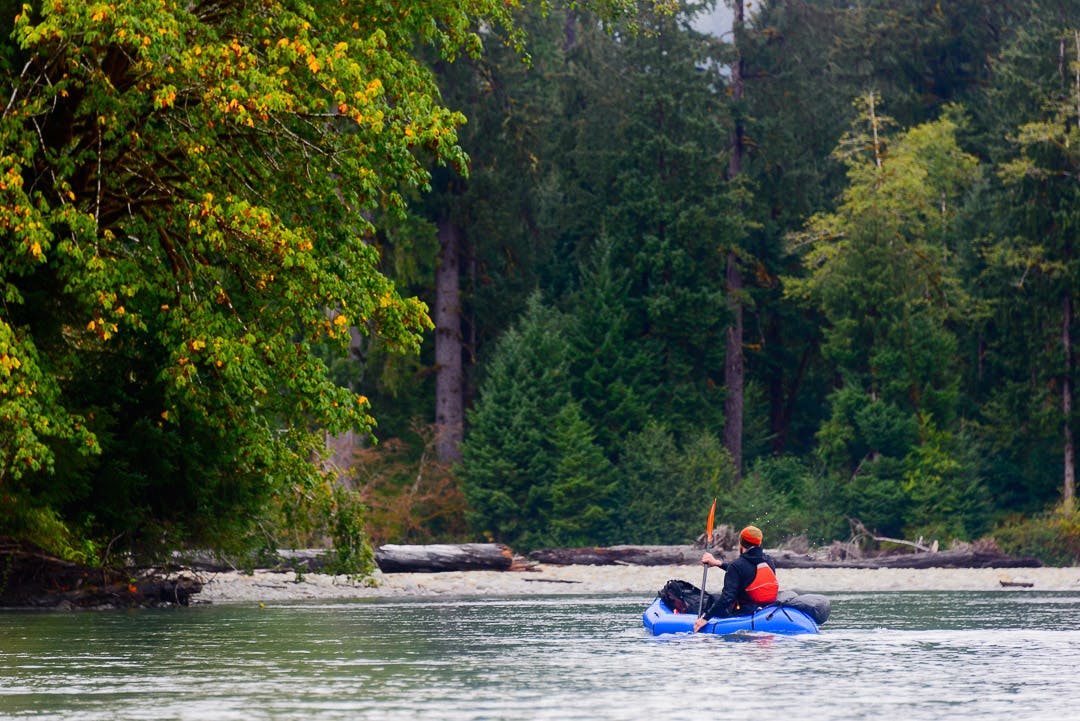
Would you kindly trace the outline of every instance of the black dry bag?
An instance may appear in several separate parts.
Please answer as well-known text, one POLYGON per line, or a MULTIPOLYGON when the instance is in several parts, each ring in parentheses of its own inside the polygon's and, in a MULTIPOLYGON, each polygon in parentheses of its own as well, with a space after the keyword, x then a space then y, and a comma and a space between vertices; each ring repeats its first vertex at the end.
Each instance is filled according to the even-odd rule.
MULTIPOLYGON (((701 601, 701 589, 686 581, 678 579, 672 579, 667 582, 658 594, 665 605, 674 612, 682 614, 687 613, 697 615, 700 610, 699 605, 701 601)), ((705 607, 709 608, 713 601, 712 595, 705 593, 705 607)))

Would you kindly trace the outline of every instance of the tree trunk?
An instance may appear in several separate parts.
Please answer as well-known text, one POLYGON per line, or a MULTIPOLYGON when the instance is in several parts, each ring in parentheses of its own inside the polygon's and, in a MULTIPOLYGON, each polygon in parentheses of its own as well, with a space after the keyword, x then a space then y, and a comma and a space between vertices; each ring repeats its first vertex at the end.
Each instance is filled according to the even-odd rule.
POLYGON ((464 431, 464 394, 463 351, 460 292, 461 228, 448 218, 439 220, 438 235, 440 246, 440 257, 436 275, 435 341, 436 387, 435 447, 439 462, 453 463, 461 459, 460 447, 464 431))
MULTIPOLYGON (((785 452, 790 430, 791 421, 795 411, 795 406, 808 368, 816 348, 815 344, 808 344, 802 351, 798 367, 793 376, 789 377, 789 382, 785 383, 785 376, 779 373, 772 373, 769 385, 771 430, 773 439, 771 445, 773 454, 779 456, 785 452)), ((783 347, 782 336, 777 328, 770 333, 768 344, 775 348, 783 347)))
MULTIPOLYGON (((1063 461, 1063 483, 1062 504, 1065 511, 1073 511, 1075 506, 1076 475, 1076 462, 1075 441, 1072 430, 1073 416, 1073 399, 1074 353, 1071 340, 1071 328, 1073 320, 1072 289, 1068 284, 1063 294, 1062 340, 1065 364, 1063 375, 1062 392, 1063 430, 1064 438, 1063 461)), ((1080 31, 1074 31, 1075 56, 1078 63, 1075 73, 1075 98, 1077 113, 1077 124, 1080 128, 1080 31)), ((1072 246, 1070 238, 1066 238, 1064 251, 1066 266, 1070 265, 1072 258, 1072 246)))
MULTIPOLYGON (((355 479, 351 477, 350 472, 354 465, 357 453, 366 445, 369 436, 350 430, 337 435, 325 434, 325 443, 328 454, 324 462, 324 468, 334 471, 338 477, 338 481, 350 488, 354 486, 355 479)), ((350 339, 349 347, 350 361, 360 357, 363 345, 363 337, 358 328, 349 327, 350 339)))
POLYGON ((567 9, 563 29, 564 34, 563 41, 563 51, 568 52, 576 46, 577 42, 576 21, 577 23, 577 12, 572 9, 567 9))
MULTIPOLYGON (((727 253, 726 288, 732 320, 726 335, 725 370, 725 414, 724 443, 732 458, 737 480, 741 478, 745 371, 743 352, 743 321, 742 282, 737 253, 732 249, 727 253)), ((731 83, 733 103, 738 106, 743 98, 743 60, 741 52, 741 36, 744 18, 743 0, 737 0, 734 4, 733 32, 736 54, 732 69, 731 83)), ((741 173, 744 144, 741 108, 736 107, 729 165, 729 176, 734 179, 741 173)))
POLYGON ((1038 559, 1030 557, 1014 557, 999 553, 959 549, 951 549, 935 553, 911 553, 895 554, 873 558, 838 560, 833 561, 817 559, 804 555, 782 552, 769 551, 779 569, 822 568, 882 569, 888 568, 907 569, 952 568, 1035 568, 1044 565, 1038 559))
POLYGON ((375 562, 383 573, 396 572, 445 572, 475 570, 509 570, 513 562, 513 556, 509 548, 502 544, 467 543, 462 544, 399 545, 389 544, 379 547, 375 552, 375 562))
POLYGON ((626 546, 542 549, 529 552, 528 557, 537 562, 552 565, 627 565, 650 566, 692 564, 700 562, 703 548, 699 546, 688 545, 674 546, 626 546))
MULTIPOLYGON (((860 568, 867 569, 890 568, 1006 568, 1039 567, 1043 564, 1036 559, 1027 557, 1019 558, 999 553, 960 549, 952 549, 939 552, 901 553, 869 558, 828 560, 794 552, 771 549, 766 552, 773 558, 778 568, 860 568)), ((684 545, 680 546, 622 546, 583 548, 561 548, 537 550, 528 554, 528 558, 539 563, 554 565, 604 566, 610 565, 660 566, 693 565, 699 563, 702 552, 701 546, 684 545)), ((730 548, 725 555, 730 561, 738 553, 730 548)))
POLYGON ((743 311, 741 299, 742 281, 736 254, 732 251, 728 253, 727 264, 726 286, 733 318, 726 335, 725 376, 726 395, 725 407, 724 444, 731 456, 737 479, 741 478, 743 425, 744 385, 744 361, 742 349, 743 325, 743 311))
POLYGON ((1073 398, 1072 381, 1074 369, 1074 355, 1071 340, 1071 328, 1073 312, 1071 291, 1066 289, 1063 306, 1062 340, 1065 360, 1062 388, 1062 401, 1064 436, 1064 459, 1063 504, 1065 509, 1071 511, 1075 505, 1076 471, 1075 443, 1072 431, 1073 413, 1073 398))

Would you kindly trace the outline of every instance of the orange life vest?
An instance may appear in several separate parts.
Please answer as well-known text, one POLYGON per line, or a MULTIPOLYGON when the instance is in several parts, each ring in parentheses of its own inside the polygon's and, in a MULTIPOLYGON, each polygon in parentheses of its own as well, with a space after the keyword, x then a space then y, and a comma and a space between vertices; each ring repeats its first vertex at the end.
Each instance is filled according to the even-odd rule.
POLYGON ((778 581, 773 571, 766 562, 759 562, 757 566, 757 571, 755 577, 745 590, 745 594, 753 601, 758 604, 766 604, 776 601, 779 587, 778 581))

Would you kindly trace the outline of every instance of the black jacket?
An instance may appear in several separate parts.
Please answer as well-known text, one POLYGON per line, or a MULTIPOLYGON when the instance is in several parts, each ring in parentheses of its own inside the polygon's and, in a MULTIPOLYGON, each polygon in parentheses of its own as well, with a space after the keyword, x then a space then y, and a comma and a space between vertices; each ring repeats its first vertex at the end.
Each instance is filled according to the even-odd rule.
POLYGON ((775 561, 757 545, 748 549, 733 561, 722 566, 726 573, 722 592, 707 609, 705 614, 706 618, 731 616, 751 613, 759 606, 744 593, 756 576, 758 564, 764 561, 775 573, 775 561))

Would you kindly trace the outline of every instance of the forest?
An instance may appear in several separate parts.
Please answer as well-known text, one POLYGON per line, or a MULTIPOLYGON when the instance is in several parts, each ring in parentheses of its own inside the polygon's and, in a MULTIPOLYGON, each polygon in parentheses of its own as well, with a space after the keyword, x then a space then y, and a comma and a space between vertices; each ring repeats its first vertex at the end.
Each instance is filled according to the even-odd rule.
POLYGON ((1080 279, 1080 4, 1060 1, 722 0, 729 30, 706 32, 713 2, 432 1, 0 2, 3 109, 0 124, 0 541, 93 566, 198 547, 226 555, 331 543, 340 571, 370 571, 373 544, 496 540, 517 550, 623 544, 687 544, 699 535, 713 497, 719 521, 762 526, 770 545, 798 537, 813 545, 849 538, 855 525, 893 538, 978 541, 1061 565, 1080 560, 1080 513, 1076 508, 1076 337, 1080 279))

